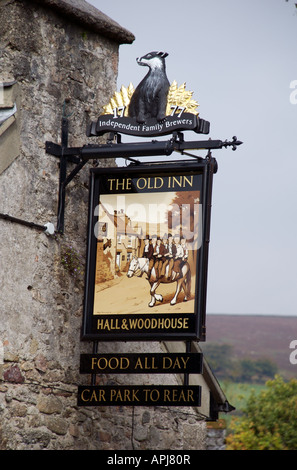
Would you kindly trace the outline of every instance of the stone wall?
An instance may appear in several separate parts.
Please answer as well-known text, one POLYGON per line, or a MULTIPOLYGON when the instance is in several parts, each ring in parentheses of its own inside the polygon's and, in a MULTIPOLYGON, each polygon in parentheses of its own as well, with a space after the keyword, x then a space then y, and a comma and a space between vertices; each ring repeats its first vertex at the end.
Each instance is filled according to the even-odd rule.
MULTIPOLYGON (((84 288, 84 269, 87 234, 89 168, 94 162, 90 162, 73 180, 66 192, 65 233, 48 236, 41 231, 0 219, 0 316, 0 449, 158 449, 203 449, 205 445, 205 422, 194 409, 106 407, 77 408, 76 403, 77 385, 89 383, 91 377, 78 375, 80 353, 92 352, 92 345, 80 341, 84 288)), ((50 221, 56 226, 59 174, 59 160, 45 152, 45 141, 60 142, 62 114, 69 116, 69 146, 79 146, 97 141, 84 137, 88 119, 94 120, 116 89, 119 41, 103 35, 60 15, 58 11, 34 2, 1 0, 0 4, 1 18, 0 44, 1 54, 1 81, 14 78, 18 83, 20 106, 17 115, 20 127, 20 154, 0 176, 0 212, 42 225, 50 221)), ((120 344, 99 344, 99 352, 132 352, 140 347, 143 352, 163 351, 160 343, 138 345, 120 344)), ((145 377, 137 378, 143 383, 176 383, 176 377, 145 377)), ((133 382, 134 378, 101 376, 97 380, 106 384, 133 382)), ((115 162, 106 161, 99 164, 110 165, 115 162)))
POLYGON ((216 422, 208 422, 206 428, 206 434, 205 445, 208 450, 225 450, 226 446, 226 423, 224 419, 221 419, 216 422))
POLYGON ((34 450, 52 449, 56 450, 132 450, 163 449, 186 450, 193 449, 197 450, 204 449, 205 439, 204 427, 194 413, 170 412, 164 408, 126 408, 102 407, 99 411, 84 407, 79 409, 75 407, 74 393, 65 389, 54 389, 50 386, 41 390, 39 386, 18 384, 1 394, 6 398, 1 403, 1 413, 3 417, 1 421, 1 449, 34 450))

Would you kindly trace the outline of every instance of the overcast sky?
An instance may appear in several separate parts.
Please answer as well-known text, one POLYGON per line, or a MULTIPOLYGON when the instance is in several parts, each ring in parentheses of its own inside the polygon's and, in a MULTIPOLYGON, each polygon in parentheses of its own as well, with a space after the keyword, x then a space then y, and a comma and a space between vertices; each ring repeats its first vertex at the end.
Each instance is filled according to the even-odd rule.
MULTIPOLYGON (((235 134, 244 143, 235 151, 228 149, 213 151, 219 168, 214 178, 207 306, 207 313, 297 315, 297 113, 296 94, 290 85, 297 87, 297 10, 292 0, 186 0, 151 0, 147 3, 134 0, 90 0, 88 1, 134 34, 136 38, 133 44, 120 46, 118 89, 132 82, 135 88, 147 70, 137 65, 135 58, 154 50, 163 50, 169 54, 166 60, 168 81, 186 82, 186 89, 193 91, 193 98, 199 102, 199 116, 211 122, 209 138, 230 141, 235 134)), ((184 132, 185 140, 202 139, 206 136, 184 132)))

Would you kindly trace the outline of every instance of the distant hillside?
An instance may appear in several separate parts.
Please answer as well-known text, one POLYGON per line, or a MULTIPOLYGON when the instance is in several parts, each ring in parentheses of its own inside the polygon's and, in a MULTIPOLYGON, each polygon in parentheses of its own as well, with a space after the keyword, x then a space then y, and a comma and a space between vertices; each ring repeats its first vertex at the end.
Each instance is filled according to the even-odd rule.
POLYGON ((297 365, 290 364, 289 357, 292 351, 289 347, 292 340, 297 340, 297 317, 290 317, 255 315, 236 315, 214 314, 208 314, 206 320, 206 343, 200 343, 203 350, 203 344, 214 343, 231 345, 234 356, 238 359, 245 358, 255 359, 264 358, 269 359, 277 364, 279 369, 278 373, 288 380, 292 377, 297 377, 297 365))

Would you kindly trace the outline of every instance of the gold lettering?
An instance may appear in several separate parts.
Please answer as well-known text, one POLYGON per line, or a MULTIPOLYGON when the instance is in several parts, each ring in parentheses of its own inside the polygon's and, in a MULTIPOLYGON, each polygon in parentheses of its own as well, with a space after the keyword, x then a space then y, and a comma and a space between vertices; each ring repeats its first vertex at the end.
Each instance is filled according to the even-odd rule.
POLYGON ((121 329, 121 327, 119 324, 119 320, 117 319, 110 319, 112 320, 106 319, 98 319, 97 322, 97 328, 98 330, 103 329, 107 329, 108 331, 116 329, 121 329))
MULTIPOLYGON (((164 179, 158 176, 156 177, 151 177, 147 178, 141 177, 137 179, 136 184, 137 188, 140 190, 148 189, 149 190, 162 188, 164 184, 164 179)), ((180 188, 188 186, 193 187, 193 175, 188 176, 184 175, 180 176, 168 176, 167 181, 167 185, 168 189, 179 187, 180 188)), ((113 178, 108 178, 109 190, 111 191, 128 190, 132 190, 132 178, 125 178, 121 179, 113 178)))
POLYGON ((160 396, 160 392, 157 389, 153 389, 152 391, 151 389, 150 396, 151 401, 155 401, 154 402, 158 400, 159 400, 160 396))
POLYGON ((116 358, 114 357, 110 359, 109 364, 110 369, 112 369, 113 370, 118 368, 119 366, 119 360, 116 358), (112 362, 114 359, 114 366, 112 366, 112 362))
POLYGON ((120 369, 127 369, 129 367, 130 363, 129 359, 125 357, 122 357, 120 360, 120 369), (124 361, 126 361, 126 365, 124 368, 124 361))
POLYGON ((123 181, 121 183, 117 178, 116 183, 116 191, 117 189, 118 191, 120 186, 122 190, 125 189, 125 179, 121 180, 123 181))
POLYGON ((153 189, 153 186, 151 186, 151 178, 148 178, 148 187, 147 185, 148 189, 153 189))
POLYGON ((90 401, 94 401, 92 400, 97 401, 99 401, 97 399, 96 390, 93 390, 92 395, 91 393, 90 401))
POLYGON ((191 175, 188 177, 184 175, 185 176, 174 177, 176 176, 169 176, 167 186, 169 189, 178 186, 181 188, 182 187, 190 186, 191 188, 193 185, 193 175, 191 175))
POLYGON ((192 188, 193 182, 193 175, 191 175, 190 180, 185 176, 184 177, 183 184, 184 188, 186 185, 186 181, 192 188))
POLYGON ((109 189, 110 191, 114 190, 118 191, 119 190, 130 190, 131 188, 132 179, 130 178, 119 180, 120 179, 110 178, 107 180, 109 183, 109 189))
POLYGON ((128 178, 127 181, 126 186, 126 190, 130 190, 131 188, 131 182, 132 182, 131 178, 128 178))
POLYGON ((155 182, 154 187, 155 189, 159 189, 163 186, 164 182, 163 178, 159 177, 155 177, 155 182), (159 186, 158 184, 159 181, 159 186))
POLYGON ((130 394, 130 390, 126 389, 124 391, 124 401, 131 401, 130 394))
POLYGON ((108 363, 107 359, 105 357, 101 357, 98 361, 98 365, 97 363, 98 369, 105 369, 107 367, 108 363), (101 362, 103 363, 101 366, 101 362))
POLYGON ((184 392, 185 391, 181 390, 180 395, 178 401, 182 401, 181 400, 185 401, 185 397, 184 392))
POLYGON ((144 389, 143 391, 145 395, 145 401, 148 401, 148 393, 151 391, 148 389, 144 389))
POLYGON ((84 389, 81 393, 81 397, 82 401, 88 401, 89 399, 90 398, 85 398, 84 395, 85 392, 90 392, 90 390, 88 389, 84 389))
POLYGON ((152 357, 152 369, 157 369, 157 366, 155 366, 155 357, 152 357))
POLYGON ((114 183, 115 179, 109 179, 106 181, 110 182, 110 185, 109 190, 111 191, 113 188, 113 181, 114 183))
POLYGON ((182 369, 181 368, 181 366, 178 358, 177 357, 173 365, 173 369, 176 368, 182 369))
POLYGON ((97 397, 96 390, 94 390, 90 393, 90 389, 84 389, 81 393, 81 397, 82 401, 86 402, 99 401, 106 401, 105 394, 105 390, 99 389, 98 391, 98 395, 97 397), (85 393, 90 395, 86 396, 85 397, 85 393))
POLYGON ((170 401, 170 397, 169 395, 170 391, 167 389, 165 389, 164 392, 164 401, 168 401, 166 400, 170 401))
POLYGON ((145 178, 140 178, 138 179, 136 184, 138 189, 144 189, 146 187, 147 183, 145 178))
POLYGON ((190 401, 190 398, 193 403, 194 401, 193 390, 188 390, 187 397, 188 401, 190 401))
POLYGON ((111 389, 110 394, 110 401, 120 402, 125 403, 123 402, 134 401, 140 401, 137 395, 138 391, 137 389, 133 389, 131 390, 127 389, 123 389, 122 391, 119 389, 111 389))
POLYGON ((105 390, 101 389, 99 389, 99 401, 106 401, 105 396, 105 390))
POLYGON ((100 330, 103 326, 103 320, 101 319, 99 320, 97 320, 97 329, 100 330))
POLYGON ((118 319, 111 319, 111 329, 120 329, 119 325, 118 324, 118 319), (115 320, 115 324, 114 322, 115 320))
POLYGON ((132 400, 135 401, 140 401, 138 397, 137 396, 138 390, 134 390, 133 388, 132 393, 132 400))
POLYGON ((165 321, 165 329, 169 329, 171 325, 171 323, 169 318, 166 318, 165 321))
POLYGON ((173 176, 173 187, 175 186, 175 182, 179 187, 182 187, 182 176, 181 178, 180 176, 178 181, 177 177, 173 176))
POLYGON ((135 370, 138 368, 143 369, 142 362, 141 364, 141 360, 142 359, 138 358, 135 365, 135 370))
POLYGON ((110 331, 110 327, 109 322, 106 318, 104 325, 105 326, 102 328, 107 329, 110 331))
POLYGON ((119 390, 117 391, 115 391, 115 401, 119 401, 117 400, 123 401, 121 391, 119 390))
POLYGON ((145 357, 144 362, 144 368, 146 369, 150 369, 151 368, 149 364, 148 366, 148 359, 149 358, 145 357))
POLYGON ((163 359, 163 369, 167 369, 171 368, 172 364, 172 360, 168 357, 166 355, 163 359), (167 366, 166 362, 169 361, 168 365, 167 366))
POLYGON ((184 367, 185 369, 190 358, 188 357, 185 359, 182 357, 180 358, 184 365, 184 367))
POLYGON ((129 358, 125 357, 116 358, 118 357, 112 357, 109 359, 103 356, 104 357, 100 357, 97 359, 96 357, 92 357, 91 364, 91 369, 93 370, 96 368, 100 370, 103 370, 107 368, 114 370, 119 368, 124 370, 128 368, 130 364, 129 358))

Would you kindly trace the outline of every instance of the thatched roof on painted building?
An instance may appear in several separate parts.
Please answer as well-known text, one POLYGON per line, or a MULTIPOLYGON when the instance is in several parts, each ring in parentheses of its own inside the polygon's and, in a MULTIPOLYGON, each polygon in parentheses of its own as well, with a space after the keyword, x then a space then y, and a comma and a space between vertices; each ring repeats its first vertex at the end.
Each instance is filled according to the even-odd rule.
POLYGON ((124 28, 95 7, 84 0, 26 0, 28 1, 32 1, 55 11, 63 16, 76 22, 91 30, 111 39, 121 44, 130 44, 134 41, 135 37, 132 33, 124 28))

